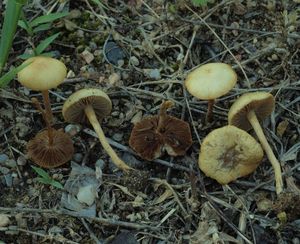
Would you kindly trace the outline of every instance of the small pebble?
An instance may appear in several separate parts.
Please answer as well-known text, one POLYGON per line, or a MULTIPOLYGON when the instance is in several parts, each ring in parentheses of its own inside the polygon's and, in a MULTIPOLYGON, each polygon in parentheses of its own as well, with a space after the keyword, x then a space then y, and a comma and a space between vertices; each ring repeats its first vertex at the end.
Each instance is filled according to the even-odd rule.
POLYGON ((5 163, 8 159, 9 157, 5 154, 0 154, 0 164, 1 164, 5 163))
POLYGON ((8 216, 4 214, 0 214, 0 227, 6 227, 9 223, 10 221, 8 216))
POLYGON ((6 185, 9 187, 12 187, 13 183, 13 179, 11 174, 8 174, 4 175, 6 185))
POLYGON ((83 157, 84 156, 80 153, 75 153, 73 157, 73 160, 78 163, 80 163, 82 161, 83 157))
POLYGON ((75 136, 79 131, 80 133, 81 127, 80 125, 79 125, 70 124, 66 126, 65 128, 65 132, 68 134, 70 134, 68 135, 72 137, 75 136))
POLYGON ((88 185, 86 186, 80 187, 77 195, 77 199, 82 203, 86 203, 89 207, 90 206, 94 203, 96 196, 96 190, 94 186, 92 185, 88 185))
POLYGON ((0 166, 0 173, 2 173, 4 175, 8 174, 10 171, 8 168, 0 166))
POLYGON ((156 80, 162 79, 161 78, 160 70, 158 69, 153 69, 151 70, 150 70, 149 74, 149 78, 156 80))
POLYGON ((133 56, 131 56, 129 60, 132 65, 134 66, 138 66, 140 63, 137 57, 133 56))
POLYGON ((27 159, 23 156, 19 156, 17 160, 17 164, 20 166, 22 166, 26 165, 27 161, 27 159))
POLYGON ((100 159, 99 158, 96 162, 96 166, 100 168, 102 171, 104 169, 105 165, 105 164, 104 160, 100 159))
POLYGON ((123 133, 116 133, 112 136, 113 140, 120 142, 121 140, 122 142, 123 137, 123 133))
POLYGON ((15 168, 17 166, 17 162, 13 159, 10 159, 6 161, 5 165, 11 168, 15 168))

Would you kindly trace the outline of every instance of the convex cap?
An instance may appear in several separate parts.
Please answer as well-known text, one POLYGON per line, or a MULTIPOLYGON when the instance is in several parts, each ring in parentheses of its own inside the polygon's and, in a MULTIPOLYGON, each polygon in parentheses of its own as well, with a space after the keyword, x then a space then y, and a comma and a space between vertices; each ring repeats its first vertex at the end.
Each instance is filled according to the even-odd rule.
POLYGON ((226 184, 240 177, 245 176, 253 172, 257 168, 263 157, 263 151, 261 145, 250 135, 246 132, 234 126, 229 125, 212 131, 207 135, 202 143, 198 161, 200 169, 204 172, 206 176, 210 177, 216 180, 221 184, 226 184))
POLYGON ((66 66, 60 61, 56 59, 50 57, 40 56, 30 58, 23 63, 31 63, 23 69, 18 73, 18 79, 21 84, 26 87, 33 90, 38 91, 43 91, 55 88, 62 83, 66 76, 67 72, 66 66))
POLYGON ((235 85, 237 81, 237 76, 235 72, 232 67, 227 64, 223 63, 210 63, 203 65, 189 73, 185 81, 185 85, 187 89, 193 96, 203 100, 212 100, 222 96, 229 92, 235 85))
POLYGON ((63 106, 62 111, 63 116, 66 121, 70 123, 87 123, 88 121, 85 113, 85 109, 87 105, 91 105, 93 108, 97 117, 97 119, 101 121, 104 117, 110 113, 112 108, 112 104, 110 99, 107 94, 99 89, 89 88, 87 89, 83 89, 79 90, 71 95, 66 101, 63 106))
POLYGON ((239 97, 234 103, 231 107, 228 114, 228 123, 232 125, 236 126, 242 129, 247 130, 251 129, 252 127, 247 117, 247 115, 250 111, 254 111, 258 119, 262 120, 268 116, 273 112, 275 105, 275 100, 272 94, 265 92, 252 92, 250 93, 246 93, 239 97))

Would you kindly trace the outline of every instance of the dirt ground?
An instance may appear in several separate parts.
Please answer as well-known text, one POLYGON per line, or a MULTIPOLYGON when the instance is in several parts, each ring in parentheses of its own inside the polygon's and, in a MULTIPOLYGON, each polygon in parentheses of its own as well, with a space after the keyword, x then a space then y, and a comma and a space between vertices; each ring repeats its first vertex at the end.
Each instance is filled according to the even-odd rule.
MULTIPOLYGON (((156 0, 100 1, 101 5, 89 0, 67 1, 38 1, 25 7, 24 12, 28 19, 50 12, 69 11, 69 15, 54 22, 51 29, 28 39, 24 30, 18 29, 6 69, 22 62, 18 57, 47 36, 59 32, 60 36, 46 50, 55 52, 55 57, 65 63, 68 69, 68 76, 58 88, 49 91, 56 129, 63 129, 72 136, 75 152, 71 162, 54 169, 46 169, 50 177, 63 185, 64 189, 39 182, 37 173, 32 168, 33 162, 26 157, 26 143, 45 127, 41 115, 31 103, 33 97, 42 101, 41 93, 24 88, 16 79, 0 92, 0 243, 214 243, 300 243, 300 154, 300 79, 300 5, 298 0, 278 1, 267 0, 261 1, 244 0, 222 1, 209 1, 206 5, 196 6, 189 0, 170 1, 156 0), (241 94, 254 91, 264 91, 272 93, 276 99, 275 111, 262 123, 265 134, 276 156, 281 163, 284 183, 284 195, 276 196, 273 170, 269 160, 265 157, 254 173, 222 186, 199 170, 198 163, 199 148, 206 135, 214 129, 227 125, 227 114, 230 107, 241 94), (172 157, 165 154, 152 162, 143 160, 130 149, 129 139, 134 123, 149 115, 156 115, 163 100, 172 100, 175 105, 167 114, 183 119, 190 124, 193 142, 185 156, 172 157), (102 89, 108 94, 113 104, 111 114, 101 122, 104 133, 119 156, 132 167, 147 173, 146 177, 127 175, 116 169, 103 149, 89 125, 68 124, 64 121, 61 111, 64 100, 77 90, 90 87, 102 89), (187 74, 196 67, 211 62, 223 62, 232 66, 238 75, 237 84, 229 93, 218 99, 214 107, 214 121, 205 124, 207 102, 195 98, 186 91, 183 82, 187 74), (91 206, 75 200, 81 182, 92 184, 97 197, 91 206)), ((5 7, 2 1, 0 8, 2 13, 5 7)))

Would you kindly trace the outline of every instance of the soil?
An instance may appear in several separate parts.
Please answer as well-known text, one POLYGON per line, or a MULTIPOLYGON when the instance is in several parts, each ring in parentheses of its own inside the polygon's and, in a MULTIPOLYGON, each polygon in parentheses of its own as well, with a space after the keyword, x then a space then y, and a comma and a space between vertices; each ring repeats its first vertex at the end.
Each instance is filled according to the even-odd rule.
MULTIPOLYGON (((48 182, 41 181, 32 166, 37 166, 27 156, 26 144, 38 133, 46 128, 41 115, 31 103, 31 98, 36 98, 42 103, 42 94, 23 87, 15 78, 6 88, 0 90, 0 243, 229 243, 300 243, 300 215, 299 210, 300 196, 300 99, 300 23, 299 0, 279 1, 212 1, 197 7, 190 0, 168 1, 158 0, 150 1, 136 0, 90 1, 86 0, 70 1, 45 1, 39 0, 24 7, 24 14, 29 20, 50 12, 54 13, 68 11, 69 15, 54 21, 50 29, 39 32, 30 37, 19 27, 4 71, 23 62, 18 56, 28 52, 48 36, 60 32, 59 36, 44 52, 53 52, 54 57, 64 62, 68 69, 68 75, 60 86, 50 91, 51 106, 54 114, 54 127, 66 131, 72 138, 75 153, 71 161, 59 167, 45 170, 50 178, 48 182), (285 197, 276 195, 273 169, 266 155, 254 173, 223 186, 201 172, 198 166, 199 149, 204 138, 211 130, 227 125, 227 114, 230 107, 237 98, 245 92, 268 91, 275 96, 275 111, 261 123, 268 141, 281 164, 283 176, 285 197), (190 123, 193 143, 184 156, 172 157, 166 154, 151 162, 142 159, 130 148, 128 140, 134 124, 146 116, 158 114, 161 103, 170 99, 175 105, 167 113, 190 123), (117 170, 102 147, 89 124, 76 125, 65 122, 61 112, 64 101, 74 92, 82 88, 98 88, 107 93, 112 102, 112 113, 101 121, 104 132, 116 152, 128 165, 142 173, 130 174, 117 170), (235 87, 227 94, 216 100, 213 110, 214 117, 212 123, 205 123, 207 101, 196 99, 185 90, 184 83, 185 76, 195 68, 210 62, 223 62, 232 66, 237 73, 238 81, 235 87), (92 184, 92 205, 79 202, 77 193, 84 184, 92 184), (60 188, 54 181, 65 187, 60 188)), ((0 8, 2 13, 6 5, 1 1, 0 8)), ((249 134, 256 138, 255 133, 250 129, 249 134)))

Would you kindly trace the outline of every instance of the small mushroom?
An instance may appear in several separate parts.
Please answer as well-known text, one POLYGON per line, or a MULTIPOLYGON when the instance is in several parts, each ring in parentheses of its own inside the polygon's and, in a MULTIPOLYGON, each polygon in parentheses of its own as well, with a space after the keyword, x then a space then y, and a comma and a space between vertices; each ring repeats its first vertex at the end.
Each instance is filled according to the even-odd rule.
POLYGON ((206 136, 201 145, 201 150, 199 156, 199 161, 198 161, 200 169, 204 172, 206 176, 210 177, 216 180, 221 184, 227 184, 241 177, 248 175, 254 171, 262 160, 263 156, 263 151, 260 144, 250 135, 246 132, 234 126, 229 125, 214 130, 206 136))
POLYGON ((111 112, 112 104, 110 98, 102 90, 98 89, 83 89, 79 90, 71 95, 65 102, 62 109, 62 113, 65 120, 70 123, 84 123, 89 121, 92 126, 97 134, 100 141, 104 149, 109 155, 116 166, 123 171, 127 171, 132 168, 127 165, 124 161, 120 159, 116 153, 111 147, 108 142, 100 125, 99 120, 101 121, 103 118, 111 112))
POLYGON ((250 93, 246 93, 239 97, 234 103, 231 107, 228 114, 228 124, 233 125, 245 130, 249 130, 252 126, 266 154, 271 163, 275 173, 276 193, 279 194, 283 191, 283 184, 280 164, 276 158, 266 138, 260 125, 259 120, 262 120, 266 117, 271 114, 274 109, 275 105, 275 101, 273 96, 269 93, 265 92, 254 92, 250 93))
POLYGON ((196 98, 204 100, 208 100, 208 109, 206 115, 206 123, 211 122, 212 118, 212 112, 214 103, 216 99, 224 95, 230 91, 235 85, 237 81, 237 75, 233 69, 228 64, 222 63, 209 63, 199 67, 188 74, 184 83, 187 90, 196 98))
POLYGON ((40 107, 37 100, 33 100, 34 105, 35 104, 42 114, 46 123, 49 139, 49 143, 52 144, 53 142, 53 135, 51 134, 54 130, 51 129, 52 122, 53 116, 50 103, 49 94, 49 89, 55 88, 62 83, 67 74, 67 70, 65 65, 60 61, 56 59, 49 57, 40 56, 36 56, 28 59, 23 63, 31 63, 27 66, 18 73, 18 79, 21 84, 26 87, 35 91, 41 91, 44 101, 45 111, 40 107))
POLYGON ((143 159, 151 161, 161 156, 162 152, 165 150, 169 155, 174 156, 184 155, 192 143, 192 138, 189 125, 187 122, 166 114, 166 110, 174 105, 172 101, 166 101, 161 104, 159 115, 151 116, 143 119, 135 125, 133 129, 129 140, 129 144, 137 153, 143 159))
POLYGON ((52 168, 60 166, 71 160, 74 150, 73 144, 71 138, 65 133, 61 131, 50 128, 52 131, 53 139, 52 144, 50 144, 48 135, 48 131, 45 130, 37 134, 27 145, 28 157, 32 159, 36 164, 45 168, 52 168))

